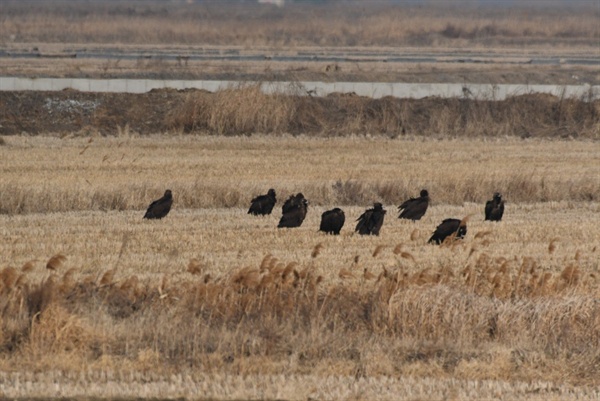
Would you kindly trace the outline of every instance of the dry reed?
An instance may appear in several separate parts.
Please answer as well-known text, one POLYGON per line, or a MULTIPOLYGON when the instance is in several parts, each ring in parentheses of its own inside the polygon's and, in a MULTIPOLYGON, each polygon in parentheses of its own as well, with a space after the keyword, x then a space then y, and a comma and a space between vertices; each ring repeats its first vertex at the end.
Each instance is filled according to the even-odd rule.
MULTIPOLYGON (((504 353, 525 352, 507 366, 501 365, 481 377, 509 380, 551 377, 561 363, 560 379, 579 384, 594 384, 600 372, 594 362, 598 357, 597 345, 600 340, 600 324, 597 301, 579 285, 574 265, 550 279, 556 284, 538 296, 533 288, 492 294, 480 292, 497 282, 498 275, 485 275, 486 266, 477 267, 481 275, 476 291, 458 275, 452 274, 453 266, 444 266, 438 272, 429 268, 409 274, 385 271, 374 285, 355 286, 361 278, 346 268, 339 269, 337 283, 305 271, 301 263, 288 263, 283 271, 244 267, 211 283, 194 280, 152 280, 141 282, 134 276, 121 278, 121 286, 114 285, 114 271, 105 271, 100 280, 76 279, 73 286, 58 285, 73 273, 58 277, 51 276, 37 283, 32 279, 27 286, 15 287, 16 270, 2 270, 4 304, 2 348, 6 357, 19 352, 28 360, 42 355, 59 357, 68 353, 80 355, 84 364, 99 357, 121 358, 145 369, 159 361, 153 368, 158 372, 174 369, 184 361, 186 365, 214 372, 281 372, 277 364, 292 355, 302 355, 303 364, 284 370, 289 374, 302 372, 303 366, 314 366, 322 359, 333 358, 357 368, 372 363, 367 356, 372 340, 390 348, 389 361, 404 370, 419 365, 443 365, 444 374, 457 374, 465 363, 499 357, 504 353), (252 362, 262 359, 271 362, 257 369, 252 368, 252 362), (151 361, 144 357, 148 351, 152 350, 151 361), (335 338, 345 338, 345 347, 335 338), (149 318, 156 323, 147 327, 149 318), (97 318, 87 319, 92 312, 97 318)), ((534 274, 529 261, 524 260, 518 275, 534 274)), ((515 286, 509 272, 500 285, 515 286)), ((376 369, 362 372, 368 377, 379 375, 376 369)), ((362 280, 374 280, 365 268, 362 280)))
POLYGON ((455 6, 438 3, 434 6, 415 6, 391 5, 385 2, 372 2, 366 8, 359 2, 336 3, 319 5, 296 3, 277 8, 242 2, 224 5, 209 3, 171 3, 167 5, 158 1, 80 4, 69 2, 54 2, 50 5, 41 4, 33 8, 22 2, 8 1, 0 3, 0 14, 8 16, 0 27, 0 36, 19 42, 74 43, 173 44, 180 45, 199 43, 206 45, 268 46, 291 48, 310 45, 325 46, 467 46, 497 45, 515 46, 544 44, 550 42, 556 45, 595 44, 600 35, 597 23, 598 10, 593 7, 555 7, 552 2, 537 2, 517 7, 472 7, 467 4, 455 6))
POLYGON ((258 85, 218 92, 212 96, 205 93, 189 94, 183 108, 172 112, 169 127, 190 132, 206 132, 219 135, 235 135, 251 133, 284 133, 326 136, 336 136, 352 134, 380 135, 394 137, 409 135, 419 135, 443 137, 497 137, 512 136, 523 137, 598 138, 598 123, 600 112, 600 101, 588 102, 576 99, 564 99, 547 95, 529 95, 517 96, 501 101, 480 101, 469 99, 449 99, 429 98, 420 100, 387 98, 375 99, 338 95, 332 95, 322 98, 299 97, 284 94, 266 95, 261 93, 258 85))

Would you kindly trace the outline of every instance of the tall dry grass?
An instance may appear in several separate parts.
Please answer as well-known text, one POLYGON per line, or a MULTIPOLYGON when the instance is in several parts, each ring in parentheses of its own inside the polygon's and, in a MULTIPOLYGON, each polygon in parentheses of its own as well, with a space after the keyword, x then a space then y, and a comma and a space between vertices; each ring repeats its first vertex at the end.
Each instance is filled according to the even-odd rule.
MULTIPOLYGON (((258 264, 224 270, 233 266, 198 267, 201 274, 184 274, 185 267, 149 279, 144 273, 116 275, 105 267, 98 271, 86 273, 73 269, 42 274, 6 267, 0 272, 3 306, 0 362, 14 370, 30 366, 75 372, 81 369, 106 370, 123 375, 136 370, 151 372, 158 377, 182 370, 235 375, 300 375, 308 372, 368 379, 384 376, 453 377, 460 379, 491 379, 505 381, 537 380, 593 386, 598 384, 598 345, 600 341, 598 278, 587 273, 574 280, 563 272, 544 272, 544 284, 533 284, 533 289, 543 288, 545 292, 518 291, 517 269, 519 279, 531 283, 532 268, 524 278, 518 266, 505 272, 478 259, 479 284, 473 286, 471 274, 462 272, 453 258, 439 259, 435 268, 422 267, 423 259, 381 268, 378 276, 366 277, 359 266, 350 266, 344 276, 322 269, 321 262, 336 270, 345 264, 345 250, 312 257, 306 248, 306 256, 294 261, 267 255, 258 264), (506 293, 494 293, 496 288, 509 289, 506 293), (483 286, 495 290, 481 292, 483 286)), ((438 251, 467 256, 467 250, 431 247, 438 251)), ((381 256, 374 252, 370 263, 376 266, 381 256)), ((541 254, 522 263, 534 264, 541 254)), ((481 243, 472 239, 467 247, 481 243)), ((337 246, 328 240, 328 248, 337 246)))
POLYGON ((169 125, 176 130, 193 131, 206 131, 219 135, 242 135, 256 133, 280 134, 287 132, 291 120, 295 118, 296 111, 294 102, 290 101, 289 97, 283 94, 268 95, 262 92, 260 85, 250 84, 215 92, 217 93, 200 92, 186 96, 181 108, 169 110, 167 118, 169 125))
POLYGON ((553 7, 548 4, 534 6, 477 8, 467 4, 448 6, 438 3, 427 7, 394 5, 370 2, 368 8, 359 2, 333 3, 329 5, 308 3, 287 4, 283 9, 244 2, 223 4, 203 3, 192 4, 159 2, 79 3, 57 1, 41 4, 7 1, 0 4, 0 13, 5 16, 0 25, 0 35, 17 43, 63 43, 186 44, 289 47, 310 46, 453 46, 465 47, 498 45, 505 46, 542 45, 550 43, 563 46, 584 45, 594 47, 600 34, 597 22, 598 10, 594 7, 553 7))
POLYGON ((0 203, 6 212, 0 216, 0 366, 4 372, 24 372, 3 377, 6 394, 47 396, 54 387, 39 384, 56 383, 65 391, 116 397, 135 392, 151 397, 198 392, 199 385, 208 396, 232 399, 271 394, 295 394, 332 399, 398 399, 398 383, 410 379, 444 395, 450 377, 457 394, 525 398, 532 395, 594 398, 599 383, 600 295, 598 200, 595 190, 597 144, 593 141, 505 140, 442 140, 362 138, 139 136, 122 129, 121 136, 99 138, 8 137, 0 150, 0 203), (258 219, 245 213, 250 198, 272 186, 278 190, 278 199, 302 190, 311 203, 303 227, 289 230, 276 229, 280 208, 270 216, 258 219), (352 235, 353 221, 376 199, 383 199, 388 213, 379 237, 352 235), (470 216, 466 240, 441 246, 427 245, 427 240, 442 218, 470 216), (422 220, 416 223, 396 219, 395 205, 427 186, 434 202, 422 220), (159 221, 142 220, 144 207, 169 185, 176 200, 170 215, 159 221), (321 213, 335 204, 344 208, 347 220, 340 237, 317 233, 321 213), (498 187, 508 202, 504 219, 500 224, 483 221, 483 203, 498 187), (229 378, 256 378, 251 386, 229 378))
POLYGON ((476 100, 468 98, 451 98, 400 99, 392 97, 376 99, 348 94, 334 94, 324 97, 309 97, 299 84, 292 84, 283 93, 267 94, 260 90, 269 83, 249 83, 216 92, 163 90, 142 94, 100 94, 69 91, 46 93, 11 92, 1 95, 7 106, 0 112, 4 119, 0 133, 6 135, 26 133, 34 134, 57 133, 68 135, 76 131, 82 134, 98 132, 104 135, 114 135, 120 130, 142 134, 173 132, 232 136, 253 134, 300 135, 331 137, 354 135, 366 135, 396 138, 417 136, 439 138, 500 138, 508 136, 523 138, 600 139, 600 101, 588 97, 581 99, 539 94, 513 96, 503 100, 476 100), (22 114, 20 108, 27 106, 32 113, 22 114))
POLYGON ((213 95, 195 92, 188 94, 182 109, 171 110, 170 122, 173 128, 189 131, 203 131, 219 135, 236 135, 250 133, 286 133, 331 136, 338 136, 368 134, 395 137, 406 135, 422 135, 442 137, 493 137, 516 136, 523 137, 600 138, 600 102, 556 97, 548 95, 527 95, 510 97, 506 100, 477 101, 470 99, 451 99, 429 98, 420 100, 391 98, 374 99, 348 95, 332 95, 322 98, 317 98, 279 94, 268 95, 260 92, 260 84, 217 92, 213 95))

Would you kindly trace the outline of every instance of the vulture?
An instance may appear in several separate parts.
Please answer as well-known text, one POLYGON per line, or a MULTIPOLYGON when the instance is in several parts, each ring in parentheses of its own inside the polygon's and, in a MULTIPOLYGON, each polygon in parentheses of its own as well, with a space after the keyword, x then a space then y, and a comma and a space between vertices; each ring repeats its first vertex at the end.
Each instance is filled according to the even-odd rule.
POLYGON ((385 214, 386 212, 383 208, 382 204, 377 202, 371 209, 367 209, 357 220, 355 231, 362 235, 378 235, 383 223, 385 214))
POLYGON ((504 210, 504 202, 500 193, 496 192, 493 196, 493 199, 486 202, 485 209, 485 220, 494 221, 500 221, 502 218, 504 210))
POLYGON ((452 235, 455 235, 455 238, 463 239, 467 232, 466 219, 462 221, 458 219, 448 218, 438 225, 435 231, 431 237, 428 242, 431 243, 439 244, 443 243, 446 238, 452 235))
POLYGON ((420 191, 420 196, 416 198, 411 198, 402 203, 398 208, 400 212, 399 218, 414 220, 412 221, 420 220, 426 212, 429 204, 429 198, 428 191, 424 189, 420 191))
POLYGON ((267 215, 271 214, 273 208, 276 202, 276 195, 275 190, 271 188, 265 195, 260 195, 256 197, 251 200, 251 205, 248 211, 248 213, 256 216, 261 215, 267 215))
POLYGON ((345 223, 345 215, 342 209, 336 207, 334 209, 326 211, 322 213, 320 226, 319 231, 322 231, 328 234, 339 235, 340 231, 345 223))
POLYGON ((145 214, 143 218, 148 219, 160 219, 166 216, 169 212, 173 202, 172 191, 167 189, 163 197, 159 199, 154 201, 149 205, 145 214))
POLYGON ((308 206, 308 202, 302 193, 298 193, 298 194, 290 196, 286 201, 282 207, 282 216, 278 224, 278 228, 286 227, 291 228, 300 226, 304 220, 306 216, 308 206))

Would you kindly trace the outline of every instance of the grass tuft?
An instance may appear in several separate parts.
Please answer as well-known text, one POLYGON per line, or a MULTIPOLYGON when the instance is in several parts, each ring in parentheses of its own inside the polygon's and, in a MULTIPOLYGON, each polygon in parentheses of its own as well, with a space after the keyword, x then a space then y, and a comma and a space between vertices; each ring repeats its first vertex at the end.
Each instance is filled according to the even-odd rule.
POLYGON ((378 245, 375 249, 372 254, 372 257, 376 257, 387 247, 384 245, 378 245))
POLYGON ((312 252, 311 255, 312 258, 316 258, 321 252, 324 247, 324 246, 321 242, 314 247, 312 252))
POLYGON ((65 255, 61 254, 56 254, 49 259, 46 265, 46 269, 51 270, 56 270, 62 266, 63 262, 67 259, 65 255))

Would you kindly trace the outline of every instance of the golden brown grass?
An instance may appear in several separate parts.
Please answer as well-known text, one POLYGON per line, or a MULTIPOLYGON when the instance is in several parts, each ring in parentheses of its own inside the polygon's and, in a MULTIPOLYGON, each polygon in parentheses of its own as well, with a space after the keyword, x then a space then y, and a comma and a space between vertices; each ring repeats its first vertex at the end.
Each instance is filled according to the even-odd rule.
POLYGON ((279 199, 284 199, 292 193, 303 192, 313 205, 369 205, 378 200, 395 206, 425 187, 432 193, 433 204, 461 205, 465 202, 483 203, 496 191, 501 191, 509 203, 562 202, 573 205, 582 201, 599 201, 600 195, 597 180, 600 171, 596 160, 600 145, 594 141, 561 141, 508 139, 438 140, 409 137, 405 139, 370 138, 325 138, 252 136, 230 138, 169 135, 143 137, 130 133, 126 136, 104 138, 97 135, 91 143, 89 138, 5 137, 8 144, 0 148, 0 214, 20 214, 76 211, 142 210, 169 187, 175 195, 175 213, 187 208, 247 207, 249 199, 272 187, 277 189, 279 199))
POLYGON ((57 1, 34 5, 26 2, 8 1, 0 3, 0 13, 5 16, 0 25, 0 36, 17 43, 93 43, 205 45, 235 45, 243 47, 269 46, 279 48, 295 48, 301 46, 453 46, 466 47, 500 45, 510 47, 553 44, 569 47, 579 43, 595 47, 600 34, 597 22, 598 12, 597 7, 550 7, 546 4, 536 7, 490 8, 465 5, 443 6, 441 2, 429 7, 391 6, 370 2, 367 8, 360 3, 344 3, 339 5, 289 4, 280 9, 248 3, 231 3, 227 6, 211 2, 192 4, 155 2, 79 3, 57 1))
MULTIPOLYGON (((570 209, 559 203, 547 211, 544 204, 512 205, 504 222, 498 224, 472 218, 466 240, 452 248, 426 245, 428 235, 442 217, 480 209, 480 205, 434 206, 419 224, 424 232, 414 241, 408 241, 415 224, 389 218, 379 238, 364 238, 343 230, 340 238, 315 232, 322 207, 313 207, 303 227, 293 230, 276 230, 277 217, 251 218, 241 209, 203 209, 174 213, 161 222, 143 222, 137 212, 94 212, 4 217, 1 224, 9 235, 3 238, 2 298, 4 302, 2 366, 11 371, 26 367, 64 371, 67 378, 82 368, 107 372, 132 386, 129 376, 138 371, 157 379, 177 372, 187 374, 291 376, 309 374, 346 376, 375 383, 387 376, 393 381, 409 376, 425 379, 488 380, 517 384, 521 380, 577 384, 597 385, 597 346, 600 334, 597 301, 600 288, 596 244, 599 238, 596 203, 570 209), (44 268, 49 250, 69 255, 61 269, 51 272, 44 268), (558 232, 569 232, 551 254, 547 248, 558 232), (13 268, 24 261, 34 265, 24 274, 13 268), (122 253, 123 231, 129 239, 122 253), (402 240, 402 253, 393 251, 402 240), (202 265, 201 273, 189 270, 202 265), (204 233, 212 223, 214 230, 204 233)), ((362 207, 345 207, 348 218, 358 216, 362 207)))
MULTIPOLYGON (((379 124, 372 133, 394 132, 407 117, 385 102, 364 104, 350 98, 328 102, 356 117, 341 124, 345 138, 239 137, 145 136, 126 123, 115 124, 112 112, 98 117, 114 128, 109 139, 83 131, 61 137, 0 137, 0 378, 3 397, 199 398, 234 399, 597 399, 600 373, 600 304, 598 149, 598 123, 594 113, 560 100, 551 123, 509 110, 499 114, 502 126, 489 127, 498 111, 483 104, 450 101, 442 113, 424 118, 435 123, 436 140, 411 131, 399 140, 365 135, 369 114, 379 124), (274 186, 280 199, 301 190, 311 202, 304 226, 291 230, 276 230, 279 204, 273 215, 258 219, 245 214, 249 198, 274 186), (388 213, 380 236, 367 238, 352 234, 354 219, 376 199, 385 203, 388 213), (467 239, 438 247, 425 244, 432 230, 444 218, 469 216, 467 239), (421 222, 398 221, 394 206, 426 186, 434 203, 421 222), (317 233, 320 213, 333 205, 344 207, 348 219, 340 237, 317 233), (175 193, 175 209, 162 221, 142 221, 143 209, 168 187, 175 193), (483 222, 482 203, 499 189, 509 203, 503 223, 483 222), (593 140, 539 140, 556 126, 552 136, 584 136, 593 140), (464 130, 475 139, 450 139, 453 130, 464 130), (511 124, 524 127, 521 133, 501 128, 511 124)), ((445 11, 370 8, 343 14, 340 8, 325 9, 306 24, 307 9, 293 8, 291 13, 270 9, 233 9, 250 23, 235 24, 217 8, 170 7, 165 14, 157 3, 138 3, 131 6, 89 4, 88 13, 74 7, 67 23, 61 6, 0 2, 0 35, 11 49, 71 42, 198 43, 299 48, 304 45, 477 47, 482 46, 597 46, 597 11, 567 14, 546 9, 530 12, 465 10, 468 22, 445 11)), ((264 96, 251 87, 243 93, 216 93, 213 104, 191 96, 181 115, 170 116, 176 129, 200 128, 219 134, 289 131, 290 115, 298 112, 298 105, 285 98, 264 96)), ((310 107, 298 122, 301 132, 337 126, 310 107)))
POLYGON ((249 84, 233 89, 219 91, 214 94, 196 91, 189 94, 180 108, 172 110, 167 119, 170 128, 192 132, 205 132, 218 135, 235 135, 257 133, 285 133, 330 136, 344 136, 350 134, 365 134, 395 137, 407 135, 420 135, 442 137, 500 137, 507 136, 530 137, 569 137, 598 139, 600 134, 600 102, 583 99, 572 99, 536 94, 510 97, 505 100, 442 99, 438 98, 414 99, 398 99, 391 97, 374 99, 342 94, 334 94, 326 97, 316 98, 294 95, 302 89, 291 87, 286 94, 263 94, 259 84, 249 84))
POLYGON ((569 141, 466 140, 460 141, 234 137, 131 137, 123 138, 84 138, 10 137, 0 151, 2 207, 6 214, 0 215, 0 367, 5 373, 6 395, 56 394, 43 383, 63 383, 64 394, 76 394, 84 386, 98 396, 190 396, 200 385, 207 398, 273 398, 398 399, 397 388, 405 399, 445 396, 449 385, 457 398, 596 398, 598 394, 600 330, 599 202, 573 196, 597 176, 597 143, 569 141), (280 202, 271 216, 256 218, 245 213, 249 198, 273 185, 280 199, 300 189, 311 202, 303 227, 276 230, 280 202), (365 206, 385 196, 388 213, 379 238, 352 234, 353 223, 365 206), (469 216, 466 239, 442 247, 425 244, 432 231, 443 218, 469 216), (397 220, 394 205, 426 186, 435 202, 418 223, 397 220), (162 221, 142 220, 144 206, 168 185, 175 195, 174 210, 162 221), (339 237, 317 232, 320 214, 334 204, 343 206, 348 220, 339 237), (499 189, 508 201, 504 222, 483 222, 483 201, 499 189), (353 196, 336 197, 336 181, 352 177, 353 196), (512 182, 527 167, 536 166, 523 188, 512 182), (113 197, 106 203, 89 203, 100 189, 113 197), (5 207, 13 197, 36 210, 5 207), (485 181, 489 165, 495 166, 493 181, 485 181), (430 392, 406 389, 418 383, 430 392), (263 165, 278 166, 265 172, 263 165))

